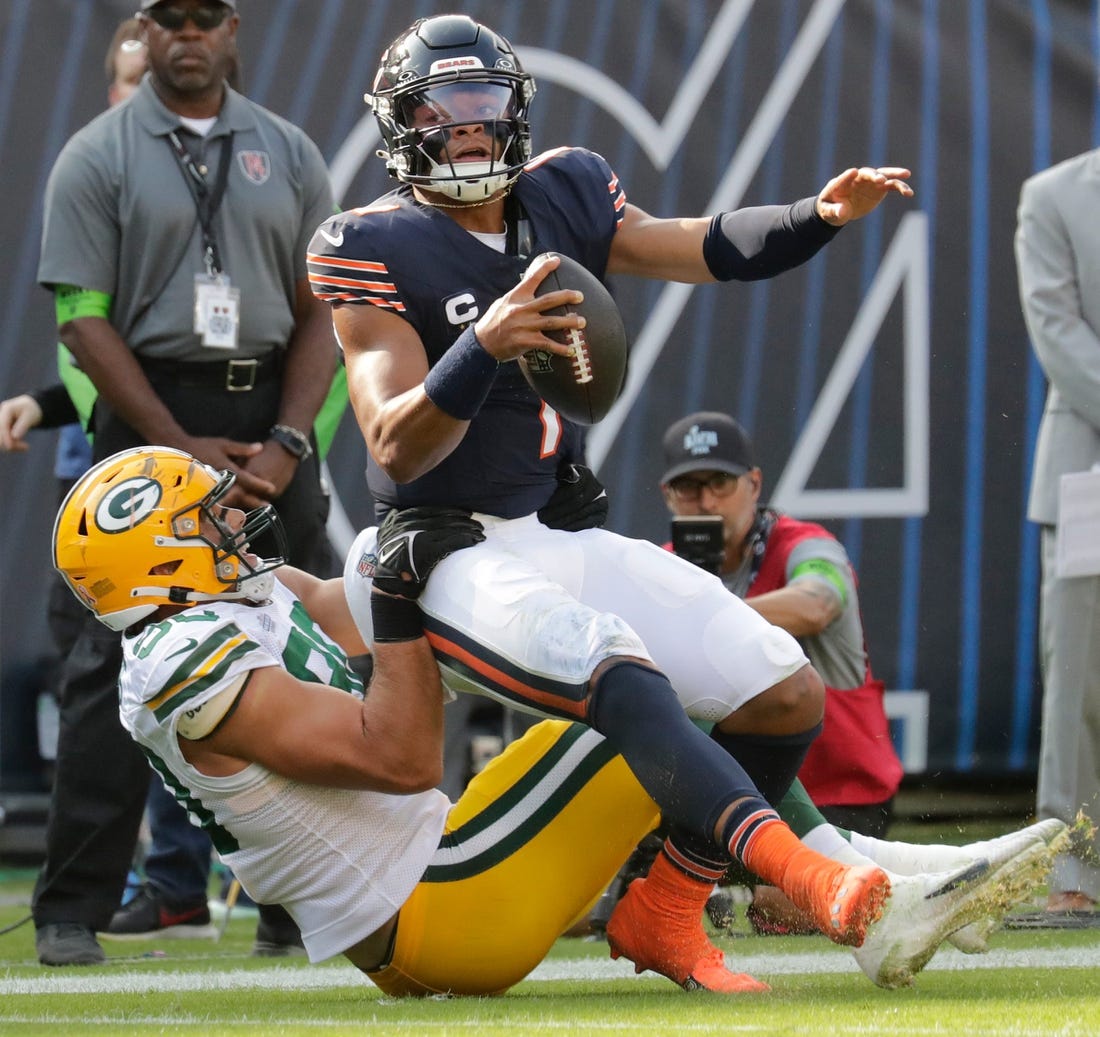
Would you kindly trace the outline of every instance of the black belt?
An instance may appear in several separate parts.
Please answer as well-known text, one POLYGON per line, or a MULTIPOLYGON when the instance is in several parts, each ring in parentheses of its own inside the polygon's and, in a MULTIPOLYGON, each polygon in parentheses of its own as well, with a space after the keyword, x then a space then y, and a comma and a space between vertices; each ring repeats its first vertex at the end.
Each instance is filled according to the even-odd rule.
POLYGON ((204 361, 184 361, 138 357, 142 369, 151 377, 171 378, 176 384, 235 392, 251 391, 256 385, 276 377, 282 372, 282 353, 274 351, 265 357, 212 362, 204 361))

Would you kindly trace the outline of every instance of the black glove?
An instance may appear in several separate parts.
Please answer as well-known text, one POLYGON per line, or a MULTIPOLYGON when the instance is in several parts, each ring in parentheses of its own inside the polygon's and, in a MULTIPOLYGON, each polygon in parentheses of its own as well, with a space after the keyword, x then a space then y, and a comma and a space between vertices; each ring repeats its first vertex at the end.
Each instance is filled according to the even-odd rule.
POLYGON ((386 593, 410 599, 418 598, 435 566, 453 552, 482 542, 485 538, 481 525, 472 518, 468 510, 445 507, 420 506, 390 512, 379 528, 375 555, 374 585, 386 593))
POLYGON ((558 485, 546 504, 537 513, 538 519, 549 528, 575 532, 586 529, 602 527, 607 519, 609 502, 605 489, 593 472, 587 466, 562 462, 556 474, 558 485))

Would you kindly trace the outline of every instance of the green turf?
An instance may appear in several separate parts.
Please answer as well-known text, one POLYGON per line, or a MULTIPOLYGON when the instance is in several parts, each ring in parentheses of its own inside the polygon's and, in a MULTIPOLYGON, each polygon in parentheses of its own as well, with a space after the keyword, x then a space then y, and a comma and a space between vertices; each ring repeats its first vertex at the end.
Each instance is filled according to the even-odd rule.
MULTIPOLYGON (((530 979, 499 999, 389 1000, 342 962, 310 967, 303 959, 256 959, 249 956, 255 922, 235 917, 221 941, 104 942, 110 961, 103 967, 47 969, 37 965, 29 923, 0 937, 0 1033, 56 1035, 174 1034, 477 1035, 579 1034, 612 1035, 720 1034, 745 1035, 824 1034, 833 1037, 988 1035, 994 1037, 1094 1034, 1100 1031, 1100 930, 1073 932, 1002 932, 993 937, 994 952, 1025 953, 1034 965, 944 972, 941 965, 972 963, 952 948, 945 948, 909 990, 887 991, 874 988, 853 966, 847 952, 818 937, 761 938, 749 935, 743 921, 718 941, 733 961, 752 958, 754 974, 774 986, 771 995, 730 999, 704 994, 686 995, 661 978, 598 978, 608 959, 605 944, 575 939, 559 940, 546 967, 573 969, 582 979, 530 979), (1089 964, 1053 967, 1043 960, 1059 950, 1076 952, 1089 964)), ((33 874, 0 872, 0 929, 26 915, 33 874)))

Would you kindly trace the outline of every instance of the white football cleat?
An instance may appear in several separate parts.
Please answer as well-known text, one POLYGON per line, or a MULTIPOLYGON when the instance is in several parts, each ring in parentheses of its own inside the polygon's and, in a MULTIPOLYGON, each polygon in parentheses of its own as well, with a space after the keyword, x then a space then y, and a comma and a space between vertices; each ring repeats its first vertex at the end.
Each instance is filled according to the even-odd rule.
POLYGON ((983 954, 989 952, 989 937, 1002 926, 1003 917, 987 917, 964 926, 947 937, 948 941, 964 954, 983 954))
POLYGON ((891 876, 892 890, 881 919, 869 928, 864 944, 852 953, 861 969, 879 987, 897 987, 912 984, 913 976, 925 966, 944 939, 961 928, 993 917, 998 924, 1005 913, 1032 890, 1044 874, 1048 855, 1045 841, 1029 838, 1021 841, 995 840, 997 855, 983 857, 958 870, 913 876, 891 876))
MULTIPOLYGON (((1054 857, 1069 846, 1069 827, 1059 819, 1046 819, 1021 830, 984 843, 971 844, 976 847, 1008 846, 1018 840, 1021 846, 1021 854, 1026 849, 1023 837, 1028 836, 1042 845, 1042 852, 1033 860, 1030 875, 1023 866, 1015 873, 1018 886, 1014 902, 1010 907, 1024 899, 1038 883, 1044 879, 1052 866, 1054 857)), ((969 924, 949 935, 948 939, 958 950, 968 954, 987 953, 989 938, 1001 925, 1009 907, 1006 909, 969 924)), ((1013 891, 1006 887, 1006 896, 1011 896, 1013 891)))
POLYGON ((1068 842, 1068 825, 1057 819, 1046 819, 1021 829, 990 840, 980 841, 957 848, 972 859, 982 858, 1001 859, 1005 851, 1014 847, 1020 852, 1030 842, 1041 843, 1045 848, 1052 849, 1051 857, 1062 850, 1068 842))

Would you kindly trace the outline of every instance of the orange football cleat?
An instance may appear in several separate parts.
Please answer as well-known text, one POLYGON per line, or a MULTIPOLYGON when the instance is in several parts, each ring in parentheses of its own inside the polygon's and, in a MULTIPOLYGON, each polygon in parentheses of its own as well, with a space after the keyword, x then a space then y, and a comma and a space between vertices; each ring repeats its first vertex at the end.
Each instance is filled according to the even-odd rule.
POLYGON ((821 930, 834 942, 841 945, 859 947, 864 941, 868 926, 880 918, 890 891, 890 880, 882 869, 872 865, 840 867, 827 883, 820 884, 813 891, 813 900, 809 907, 821 930))
POLYGON ((645 879, 636 879, 616 906, 609 919, 606 932, 613 960, 623 956, 634 963, 636 973, 651 970, 665 976, 688 991, 701 990, 726 994, 759 993, 770 991, 770 987, 746 974, 733 973, 726 968, 722 952, 709 941, 702 927, 701 914, 688 921, 684 917, 662 909, 648 894, 645 879))

